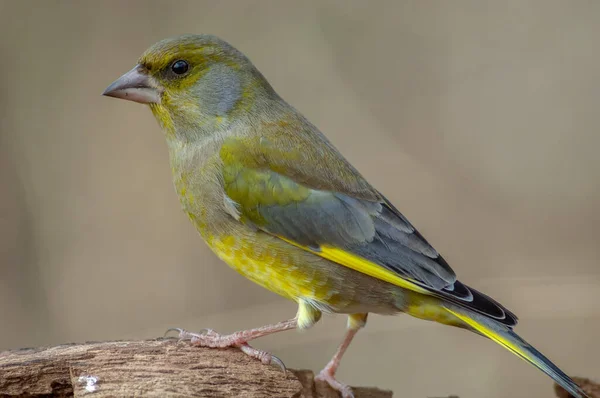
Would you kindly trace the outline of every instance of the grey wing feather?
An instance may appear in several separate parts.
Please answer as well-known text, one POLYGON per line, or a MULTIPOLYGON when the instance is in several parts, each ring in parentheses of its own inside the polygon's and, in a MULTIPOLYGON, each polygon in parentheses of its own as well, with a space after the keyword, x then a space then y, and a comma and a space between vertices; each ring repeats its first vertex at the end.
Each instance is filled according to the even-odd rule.
POLYGON ((410 223, 382 194, 381 196, 384 202, 384 207, 389 211, 387 219, 391 218, 389 214, 395 216, 405 224, 412 228, 415 239, 423 245, 420 247, 429 247, 434 251, 429 253, 431 258, 441 267, 439 268, 450 272, 454 277, 454 281, 442 288, 441 291, 447 299, 475 311, 492 318, 509 327, 513 327, 517 324, 518 320, 517 316, 505 307, 490 297, 468 286, 457 280, 454 273, 446 261, 431 247, 427 241, 410 223), (438 256, 433 256, 434 252, 438 256))
MULTIPOLYGON (((449 300, 493 318, 509 326, 516 324, 516 316, 492 299, 458 281, 454 272, 444 259, 411 224, 407 219, 382 196, 380 202, 359 199, 340 193, 313 189, 306 200, 285 205, 261 206, 258 210, 267 223, 261 228, 271 233, 285 237, 305 246, 318 249, 321 244, 338 247, 367 259, 444 297, 449 300)), ((277 178, 288 178, 278 174, 277 178)))
POLYGON ((265 229, 275 234, 280 234, 304 246, 317 247, 322 244, 326 244, 342 248, 371 260, 396 273, 422 283, 438 291, 455 283, 456 277, 453 271, 435 250, 427 243, 407 220, 402 217, 398 217, 386 206, 382 203, 353 198, 344 194, 326 191, 312 190, 310 195, 304 202, 296 202, 286 205, 261 206, 260 212, 267 222, 265 229))

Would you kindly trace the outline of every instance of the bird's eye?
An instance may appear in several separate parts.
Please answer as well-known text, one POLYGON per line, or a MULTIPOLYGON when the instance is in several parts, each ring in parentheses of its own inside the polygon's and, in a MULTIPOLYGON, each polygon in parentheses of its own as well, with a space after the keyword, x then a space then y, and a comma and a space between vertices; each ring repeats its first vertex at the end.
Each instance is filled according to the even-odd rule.
POLYGON ((187 62, 183 60, 177 60, 172 64, 171 68, 174 73, 178 75, 181 75, 187 72, 189 68, 189 66, 187 62))

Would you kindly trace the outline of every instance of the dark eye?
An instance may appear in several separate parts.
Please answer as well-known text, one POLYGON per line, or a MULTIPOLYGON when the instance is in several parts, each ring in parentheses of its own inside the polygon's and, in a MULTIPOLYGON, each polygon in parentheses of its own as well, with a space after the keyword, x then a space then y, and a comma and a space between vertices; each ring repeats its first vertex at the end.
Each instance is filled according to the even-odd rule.
POLYGON ((174 73, 179 75, 183 74, 187 72, 189 68, 189 66, 187 62, 183 60, 177 60, 172 64, 171 68, 174 73))

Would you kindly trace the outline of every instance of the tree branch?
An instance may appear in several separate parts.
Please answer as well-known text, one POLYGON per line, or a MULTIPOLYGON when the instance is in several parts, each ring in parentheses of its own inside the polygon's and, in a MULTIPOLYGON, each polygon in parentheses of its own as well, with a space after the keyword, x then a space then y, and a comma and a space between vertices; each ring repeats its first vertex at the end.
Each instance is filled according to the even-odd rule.
MULTIPOLYGON (((307 370, 289 371, 287 377, 277 368, 266 366, 235 349, 211 349, 195 347, 186 342, 178 343, 177 339, 159 339, 143 341, 124 341, 62 345, 54 347, 23 349, 0 353, 0 397, 70 397, 74 396, 113 397, 133 396, 156 397, 246 397, 339 398, 338 394, 329 388, 325 383, 315 382, 313 372, 307 370)), ((353 388, 356 398, 391 398, 393 392, 372 388, 353 388)), ((600 398, 600 386, 587 379, 574 378, 592 398, 600 398)), ((560 387, 555 386, 557 397, 564 398, 569 397, 560 387)))
MULTIPOLYGON (((149 396, 164 397, 170 396, 205 397, 283 397, 306 398, 333 398, 339 396, 327 386, 319 383, 315 385, 313 372, 307 371, 289 371, 287 377, 280 370, 264 365, 235 349, 225 349, 221 350, 193 347, 188 343, 179 343, 174 339, 158 339, 145 341, 124 341, 62 345, 56 347, 25 349, 0 353, 0 396, 55 397, 85 396, 93 393, 93 397, 149 396)), ((393 393, 373 388, 354 388, 356 398, 391 398, 393 393)))

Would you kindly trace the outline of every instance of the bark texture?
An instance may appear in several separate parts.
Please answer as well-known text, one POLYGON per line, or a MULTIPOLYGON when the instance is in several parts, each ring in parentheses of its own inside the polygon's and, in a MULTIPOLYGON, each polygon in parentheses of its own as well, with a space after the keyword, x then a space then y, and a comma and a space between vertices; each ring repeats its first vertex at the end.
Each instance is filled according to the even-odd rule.
MULTIPOLYGON (((339 398, 338 394, 324 383, 314 382, 314 372, 307 370, 289 370, 287 376, 277 368, 266 366, 235 349, 211 349, 192 347, 186 342, 179 342, 175 339, 157 339, 144 341, 124 341, 62 345, 54 347, 28 348, 0 353, 0 397, 129 397, 133 396, 154 397, 242 397, 339 398)), ((374 388, 354 387, 355 398, 392 398, 392 392, 374 388)), ((588 379, 574 378, 592 398, 600 398, 600 385, 588 379)), ((568 394, 555 384, 556 397, 569 398, 568 394)), ((459 398, 454 395, 446 398, 459 398)))
MULTIPOLYGON (((177 339, 159 339, 144 341, 124 341, 63 345, 54 347, 25 349, 0 353, 0 397, 69 397, 73 396, 108 397, 142 396, 148 397, 260 397, 329 398, 339 397, 329 386, 314 382, 314 374, 310 371, 288 371, 287 377, 277 368, 266 366, 235 349, 218 350, 194 347, 185 342, 178 343, 177 339)), ((356 398, 391 398, 392 392, 373 388, 354 388, 356 398)))

